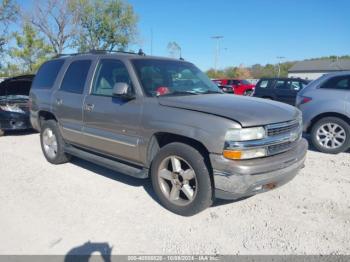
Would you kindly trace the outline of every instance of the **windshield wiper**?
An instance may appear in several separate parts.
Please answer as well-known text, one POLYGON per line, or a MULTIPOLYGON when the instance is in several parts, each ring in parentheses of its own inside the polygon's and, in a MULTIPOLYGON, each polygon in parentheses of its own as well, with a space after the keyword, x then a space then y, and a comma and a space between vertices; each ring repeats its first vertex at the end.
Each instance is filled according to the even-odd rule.
POLYGON ((208 91, 197 93, 200 94, 223 94, 223 92, 210 90, 206 90, 208 91))
POLYGON ((165 96, 180 95, 196 95, 200 94, 200 93, 189 91, 173 91, 175 92, 167 93, 162 95, 156 96, 159 97, 165 96))

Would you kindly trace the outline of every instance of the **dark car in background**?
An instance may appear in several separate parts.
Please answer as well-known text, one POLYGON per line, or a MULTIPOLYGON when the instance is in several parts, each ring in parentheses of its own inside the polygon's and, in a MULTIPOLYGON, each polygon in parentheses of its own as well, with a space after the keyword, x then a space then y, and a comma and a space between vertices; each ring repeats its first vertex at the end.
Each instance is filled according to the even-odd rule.
POLYGON ((19 130, 30 129, 31 125, 29 119, 29 94, 31 85, 34 75, 24 75, 5 79, 4 81, 0 83, 0 135, 3 135, 4 132, 10 130, 19 130))
POLYGON ((299 91, 303 89, 309 82, 309 81, 298 78, 263 78, 256 84, 253 96, 283 102, 291 105, 295 105, 296 97, 299 91))
POLYGON ((253 93, 255 86, 255 85, 250 83, 248 80, 240 79, 215 79, 214 82, 218 85, 221 90, 227 93, 233 93, 237 95, 242 95, 249 96, 253 93))

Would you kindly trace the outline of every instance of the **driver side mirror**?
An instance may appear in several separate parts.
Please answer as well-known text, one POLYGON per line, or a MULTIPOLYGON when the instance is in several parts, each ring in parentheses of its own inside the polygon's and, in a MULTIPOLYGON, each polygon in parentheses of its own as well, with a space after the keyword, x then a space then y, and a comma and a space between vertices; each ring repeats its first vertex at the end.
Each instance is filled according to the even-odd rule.
POLYGON ((118 82, 114 84, 112 95, 115 97, 123 98, 129 100, 136 98, 135 97, 135 95, 131 93, 130 87, 127 83, 123 82, 118 82))

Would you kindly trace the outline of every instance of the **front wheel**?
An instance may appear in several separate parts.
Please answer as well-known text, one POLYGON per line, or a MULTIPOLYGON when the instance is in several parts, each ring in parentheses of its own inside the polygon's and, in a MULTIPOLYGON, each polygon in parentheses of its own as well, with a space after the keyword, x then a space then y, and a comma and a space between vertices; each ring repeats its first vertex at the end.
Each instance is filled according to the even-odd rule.
POLYGON ((335 154, 346 151, 350 145, 350 127, 348 123, 341 119, 336 117, 326 117, 317 121, 313 126, 311 132, 311 136, 312 144, 320 151, 326 153, 335 154))
POLYGON ((204 158, 196 149, 188 145, 180 143, 172 143, 161 148, 152 163, 151 171, 151 175, 153 187, 162 205, 174 213, 185 216, 190 216, 198 213, 210 206, 212 204, 213 192, 209 171, 204 158))

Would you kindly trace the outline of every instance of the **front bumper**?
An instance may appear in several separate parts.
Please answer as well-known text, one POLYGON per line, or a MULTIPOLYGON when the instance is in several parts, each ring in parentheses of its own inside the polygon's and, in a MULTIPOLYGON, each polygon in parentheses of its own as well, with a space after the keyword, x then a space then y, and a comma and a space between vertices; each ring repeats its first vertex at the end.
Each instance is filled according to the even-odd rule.
POLYGON ((29 114, 24 114, 12 112, 0 112, 0 130, 6 130, 4 131, 11 130, 23 130, 30 129, 32 128, 31 124, 29 120, 29 114))
POLYGON ((233 200, 253 195, 264 192, 283 185, 293 179, 301 168, 303 167, 308 147, 308 143, 305 139, 301 139, 295 147, 287 152, 272 156, 258 159, 235 161, 226 159, 221 155, 211 153, 210 158, 214 173, 215 194, 216 198, 233 200))

